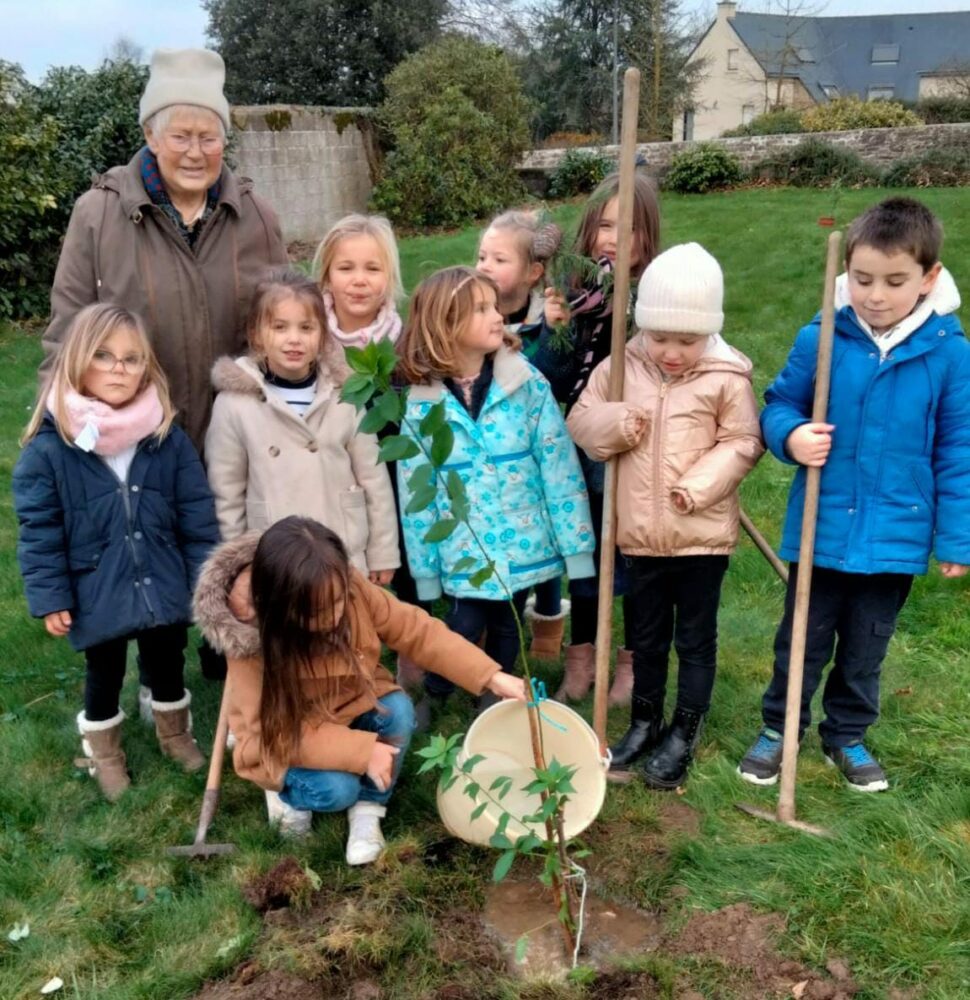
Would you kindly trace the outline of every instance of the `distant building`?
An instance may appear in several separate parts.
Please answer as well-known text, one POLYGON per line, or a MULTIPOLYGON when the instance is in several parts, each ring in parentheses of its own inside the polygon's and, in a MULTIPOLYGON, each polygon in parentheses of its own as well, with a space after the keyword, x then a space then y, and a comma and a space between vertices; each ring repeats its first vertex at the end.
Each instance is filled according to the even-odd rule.
POLYGON ((716 17, 689 57, 689 61, 704 60, 704 69, 676 139, 708 139, 747 122, 775 106, 800 109, 841 96, 912 101, 925 97, 970 91, 970 12, 830 17, 799 17, 741 12, 733 0, 718 1, 716 17))

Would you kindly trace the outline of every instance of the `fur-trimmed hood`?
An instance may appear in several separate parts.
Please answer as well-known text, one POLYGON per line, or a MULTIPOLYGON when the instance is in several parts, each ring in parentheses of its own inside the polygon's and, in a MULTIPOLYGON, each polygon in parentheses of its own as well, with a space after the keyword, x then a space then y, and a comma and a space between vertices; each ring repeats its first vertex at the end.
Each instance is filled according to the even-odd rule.
MULTIPOLYGON (((266 399, 265 385, 259 365, 250 357, 246 356, 234 359, 228 356, 223 356, 216 361, 211 372, 212 383, 217 392, 229 392, 255 396, 261 399, 266 399)), ((350 374, 342 348, 328 337, 317 359, 318 377, 338 390, 350 374)))
POLYGON ((234 539, 223 543, 213 551, 201 569, 193 600, 193 616, 203 634, 210 644, 231 659, 244 659, 258 656, 260 651, 259 631, 255 625, 241 621, 233 615, 228 606, 228 597, 233 583, 240 572, 253 561, 261 531, 250 531, 234 539))

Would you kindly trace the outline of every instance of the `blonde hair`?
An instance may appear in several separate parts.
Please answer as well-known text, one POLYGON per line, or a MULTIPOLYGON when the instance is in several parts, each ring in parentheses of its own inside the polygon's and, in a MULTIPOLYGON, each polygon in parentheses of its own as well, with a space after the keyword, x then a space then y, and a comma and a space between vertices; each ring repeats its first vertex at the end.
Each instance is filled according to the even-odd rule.
POLYGON ((453 377, 458 371, 456 348, 459 339, 472 320, 476 301, 476 293, 488 288, 498 297, 498 288, 490 278, 469 267, 457 266, 437 271, 420 283, 411 299, 409 317, 398 346, 399 359, 398 372, 408 384, 427 383, 432 380, 453 377))
POLYGON ((355 213, 344 217, 334 224, 321 241, 313 260, 311 271, 321 290, 326 291, 328 287, 327 277, 336 255, 339 243, 345 238, 364 235, 369 236, 377 242, 388 281, 386 296, 388 300, 395 303, 401 300, 404 295, 397 244, 391 225, 384 216, 355 213))
POLYGON ((153 351, 143 322, 137 314, 117 305, 97 302, 84 308, 73 318, 58 352, 50 375, 43 387, 37 404, 20 441, 23 446, 36 435, 48 410, 48 398, 53 394, 51 412, 61 438, 70 446, 75 445, 68 429, 70 425, 65 400, 68 390, 83 394, 84 379, 96 353, 110 336, 120 329, 127 329, 133 334, 146 360, 146 366, 136 394, 141 392, 149 385, 155 386, 164 417, 154 435, 160 442, 170 431, 176 412, 171 400, 167 379, 153 351))
POLYGON ((479 243, 490 230, 504 230, 512 233, 520 255, 527 268, 537 262, 545 267, 546 263, 558 252, 562 239, 562 231, 559 226, 552 222, 540 223, 537 213, 520 210, 509 210, 495 217, 484 230, 479 243))

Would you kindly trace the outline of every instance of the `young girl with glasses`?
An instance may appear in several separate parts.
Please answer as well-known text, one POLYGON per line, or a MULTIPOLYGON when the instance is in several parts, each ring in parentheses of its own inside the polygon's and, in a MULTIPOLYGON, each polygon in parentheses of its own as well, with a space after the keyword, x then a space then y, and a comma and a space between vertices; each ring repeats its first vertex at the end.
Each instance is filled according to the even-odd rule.
POLYGON ((81 761, 109 800, 116 800, 130 785, 120 732, 125 715, 119 706, 129 639, 137 640, 143 670, 150 684, 155 727, 162 751, 190 772, 206 763, 192 736, 189 693, 182 684, 193 579, 218 537, 213 501, 200 459, 185 433, 175 425, 167 381, 151 350, 141 318, 118 306, 95 303, 78 312, 58 355, 44 393, 22 438, 23 450, 13 473, 13 496, 20 527, 18 553, 30 614, 43 619, 49 635, 65 638, 86 657, 85 706, 76 718, 85 756, 81 761))

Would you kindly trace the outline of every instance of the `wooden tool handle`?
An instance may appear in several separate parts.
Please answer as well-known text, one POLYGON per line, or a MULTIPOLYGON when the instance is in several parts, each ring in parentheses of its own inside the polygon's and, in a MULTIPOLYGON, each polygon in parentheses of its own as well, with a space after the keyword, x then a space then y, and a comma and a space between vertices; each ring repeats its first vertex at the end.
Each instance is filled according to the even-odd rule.
POLYGON ((213 742, 206 785, 206 791, 218 790, 220 786, 228 731, 228 701, 229 683, 228 678, 224 683, 221 700, 219 714, 213 742))

